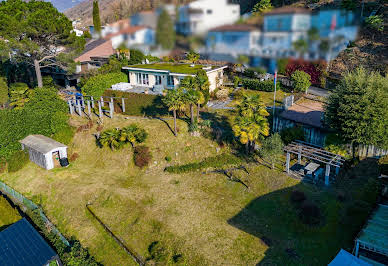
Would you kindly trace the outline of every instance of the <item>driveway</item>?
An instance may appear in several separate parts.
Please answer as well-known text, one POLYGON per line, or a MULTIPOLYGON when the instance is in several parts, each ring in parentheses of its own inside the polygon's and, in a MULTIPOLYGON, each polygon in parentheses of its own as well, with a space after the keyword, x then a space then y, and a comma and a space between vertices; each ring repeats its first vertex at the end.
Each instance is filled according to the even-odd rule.
POLYGON ((308 93, 319 97, 325 97, 325 98, 329 96, 331 92, 330 92, 327 90, 320 88, 312 86, 310 86, 309 90, 308 88, 308 93))

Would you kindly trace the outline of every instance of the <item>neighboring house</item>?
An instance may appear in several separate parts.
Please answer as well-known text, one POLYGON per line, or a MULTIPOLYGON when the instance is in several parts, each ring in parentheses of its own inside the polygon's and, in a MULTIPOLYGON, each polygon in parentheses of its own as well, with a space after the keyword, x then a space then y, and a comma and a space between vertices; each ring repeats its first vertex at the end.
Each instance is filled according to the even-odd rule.
POLYGON ((237 22, 240 17, 240 6, 236 4, 230 4, 228 0, 199 0, 190 3, 179 8, 178 11, 176 23, 176 31, 181 34, 188 35, 204 35, 212 28, 237 22))
POLYGON ((129 27, 125 28, 121 31, 111 35, 106 36, 106 39, 110 39, 112 43, 112 47, 116 50, 119 46, 123 45, 128 48, 132 48, 135 47, 145 52, 149 51, 150 47, 155 44, 155 31, 150 28, 142 26, 135 26, 133 27, 129 27))
POLYGON ((101 32, 101 36, 104 38, 109 35, 118 33, 125 29, 130 27, 131 26, 130 21, 129 19, 121 19, 123 20, 116 21, 116 22, 105 25, 104 29, 101 32))
POLYGON ((143 11, 135 14, 131 16, 130 21, 130 25, 133 26, 144 26, 155 30, 157 28, 157 24, 159 16, 164 8, 170 16, 172 21, 175 21, 176 17, 176 6, 172 4, 167 4, 153 10, 143 11))
POLYGON ((90 70, 98 68, 102 65, 107 62, 110 56, 116 53, 112 45, 112 41, 104 39, 100 39, 89 42, 86 46, 84 50, 81 55, 73 60, 81 64, 77 66, 76 73, 81 73, 86 72, 90 70))
POLYGON ((210 58, 208 59, 214 60, 234 62, 239 55, 244 54, 251 54, 255 50, 260 48, 261 31, 259 27, 253 25, 243 24, 237 24, 235 25, 227 25, 218 27, 210 30, 207 36, 206 43, 207 48, 210 53, 210 58))
POLYGON ((310 143, 316 145, 323 146, 325 141, 328 130, 323 124, 324 110, 324 103, 319 101, 311 100, 306 98, 302 98, 283 111, 280 115, 275 117, 274 122, 274 131, 279 132, 286 128, 298 126, 302 127, 304 131, 305 135, 305 140, 310 143))
POLYGON ((291 7, 281 7, 273 10, 264 14, 263 25, 258 25, 256 30, 253 26, 241 25, 227 26, 213 29, 207 34, 205 51, 201 51, 210 58, 216 60, 224 60, 229 57, 229 61, 233 62, 237 59, 238 55, 245 55, 250 57, 250 64, 253 66, 266 66, 271 73, 276 67, 276 59, 280 58, 295 57, 302 57, 309 60, 322 59, 328 60, 334 58, 344 49, 350 41, 354 41, 357 36, 357 25, 354 13, 348 11, 338 10, 323 10, 316 12, 312 12, 308 9, 291 7), (306 40, 308 47, 306 53, 297 52, 294 48, 294 42, 300 39, 306 40), (317 29, 320 39, 315 41, 309 40, 308 32, 313 28, 317 29), (328 41, 329 46, 326 51, 319 49, 321 41, 328 41))
POLYGON ((193 67, 188 64, 179 64, 158 63, 154 64, 134 65, 122 69, 128 72, 129 82, 132 87, 139 87, 148 88, 160 93, 162 93, 165 88, 172 89, 178 87, 181 80, 188 76, 193 76, 201 69, 205 70, 209 79, 210 85, 210 91, 214 91, 218 87, 223 84, 224 69, 228 66, 208 66, 196 65, 193 67))
POLYGON ((22 146, 22 150, 28 151, 30 160, 41 167, 49 170, 61 165, 59 160, 67 160, 67 146, 52 139, 42 135, 30 135, 20 141, 22 146))
POLYGON ((58 256, 55 252, 46 242, 43 238, 27 220, 23 218, 0 232, 0 265, 10 265, 17 266, 34 265, 39 266, 53 265, 62 265, 58 256))

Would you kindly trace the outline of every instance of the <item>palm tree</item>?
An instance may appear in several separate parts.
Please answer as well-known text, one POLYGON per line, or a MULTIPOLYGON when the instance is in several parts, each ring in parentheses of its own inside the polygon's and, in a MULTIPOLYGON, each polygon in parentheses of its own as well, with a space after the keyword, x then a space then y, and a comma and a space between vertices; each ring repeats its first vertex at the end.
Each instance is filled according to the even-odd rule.
POLYGON ((210 97, 210 93, 209 90, 210 84, 206 71, 201 69, 201 70, 198 71, 195 77, 195 80, 198 88, 202 95, 202 100, 197 102, 197 116, 199 120, 199 113, 200 105, 202 104, 206 104, 208 101, 210 97))
POLYGON ((177 114, 176 116, 176 111, 183 111, 185 108, 186 102, 183 91, 181 88, 177 88, 179 89, 174 89, 168 90, 166 95, 163 99, 163 103, 170 109, 168 110, 173 112, 174 120, 174 135, 177 136, 177 129, 176 120, 177 114))
MULTIPOLYGON (((201 93, 197 90, 193 89, 190 89, 186 91, 185 96, 186 101, 190 106, 190 110, 191 124, 194 124, 194 110, 193 105, 199 104, 197 103, 200 102, 201 97, 201 93)), ((197 118, 198 120, 198 117, 197 118)))
POLYGON ((120 130, 114 129, 110 130, 108 130, 103 132, 100 136, 99 138, 99 142, 102 146, 106 147, 110 147, 113 150, 121 148, 122 144, 122 143, 120 140, 121 137, 120 130))
POLYGON ((235 118, 233 128, 234 135, 239 138, 241 143, 246 145, 246 151, 249 152, 253 150, 256 143, 261 142, 264 138, 264 137, 269 135, 270 130, 269 125, 267 118, 269 115, 264 105, 258 96, 259 95, 246 96, 248 95, 243 95, 243 99, 237 106, 237 115, 235 118))
POLYGON ((135 124, 128 125, 130 126, 121 129, 120 134, 120 141, 125 142, 129 142, 134 148, 135 143, 143 143, 146 139, 148 135, 146 131, 135 124))

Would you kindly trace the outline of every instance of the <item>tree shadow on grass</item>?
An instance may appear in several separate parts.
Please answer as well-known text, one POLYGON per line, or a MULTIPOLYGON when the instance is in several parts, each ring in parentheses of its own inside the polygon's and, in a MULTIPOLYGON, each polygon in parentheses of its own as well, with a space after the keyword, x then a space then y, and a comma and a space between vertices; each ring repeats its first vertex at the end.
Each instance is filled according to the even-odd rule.
POLYGON ((378 179, 374 176, 370 177, 369 173, 355 181, 351 179, 342 180, 329 188, 319 188, 314 185, 302 183, 268 193, 253 200, 234 216, 227 221, 231 225, 261 240, 263 245, 267 247, 264 258, 256 265, 327 265, 335 256, 341 248, 346 249, 351 252, 353 247, 353 240, 362 228, 369 214, 373 209, 375 202, 367 199, 374 198, 370 191, 374 186, 370 182, 378 179), (320 208, 319 223, 312 225, 303 223, 301 218, 302 206, 308 202, 314 204, 320 208), (301 191, 306 195, 306 199, 299 203, 291 202, 291 195, 293 191, 301 191), (338 196, 340 191, 346 191, 345 200, 338 196))

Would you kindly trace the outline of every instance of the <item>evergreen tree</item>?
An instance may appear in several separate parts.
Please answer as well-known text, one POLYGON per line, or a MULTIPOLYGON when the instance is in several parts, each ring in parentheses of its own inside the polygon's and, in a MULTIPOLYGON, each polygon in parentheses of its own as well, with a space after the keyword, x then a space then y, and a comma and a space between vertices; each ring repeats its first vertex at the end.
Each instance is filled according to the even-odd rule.
POLYGON ((93 22, 95 33, 96 31, 99 35, 101 32, 101 25, 100 14, 99 9, 98 0, 94 0, 93 3, 93 22))
POLYGON ((362 68, 359 68, 352 72, 348 73, 330 96, 327 103, 325 113, 325 122, 332 128, 338 131, 344 140, 353 144, 375 145, 380 148, 388 148, 388 77, 384 77, 376 72, 369 73, 362 68))
POLYGON ((169 15, 166 10, 163 10, 158 19, 157 27, 156 32, 156 43, 162 47, 162 48, 167 50, 172 49, 175 45, 175 32, 173 23, 169 15))

